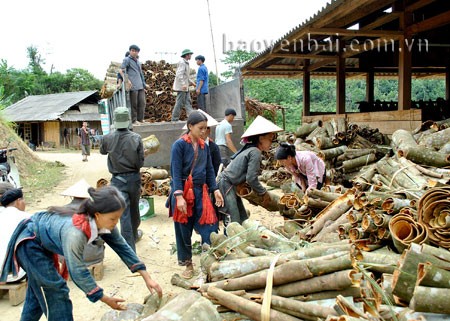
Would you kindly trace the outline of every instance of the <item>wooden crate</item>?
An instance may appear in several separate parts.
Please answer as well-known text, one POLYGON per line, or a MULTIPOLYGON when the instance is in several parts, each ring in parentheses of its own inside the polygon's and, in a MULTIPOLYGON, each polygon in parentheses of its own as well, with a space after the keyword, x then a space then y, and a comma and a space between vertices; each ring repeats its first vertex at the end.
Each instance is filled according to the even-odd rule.
POLYGON ((27 281, 23 281, 18 283, 4 284, 0 284, 0 298, 1 298, 6 294, 8 294, 10 304, 14 306, 21 304, 25 299, 26 292, 27 286, 27 281))

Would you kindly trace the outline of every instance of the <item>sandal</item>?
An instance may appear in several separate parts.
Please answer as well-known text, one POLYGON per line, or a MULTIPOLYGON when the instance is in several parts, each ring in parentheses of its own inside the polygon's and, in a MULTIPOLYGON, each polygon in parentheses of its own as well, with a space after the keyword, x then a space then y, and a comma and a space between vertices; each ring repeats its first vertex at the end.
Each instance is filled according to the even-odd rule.
POLYGON ((192 269, 186 269, 182 272, 181 276, 182 278, 187 279, 191 279, 194 275, 194 270, 192 269))

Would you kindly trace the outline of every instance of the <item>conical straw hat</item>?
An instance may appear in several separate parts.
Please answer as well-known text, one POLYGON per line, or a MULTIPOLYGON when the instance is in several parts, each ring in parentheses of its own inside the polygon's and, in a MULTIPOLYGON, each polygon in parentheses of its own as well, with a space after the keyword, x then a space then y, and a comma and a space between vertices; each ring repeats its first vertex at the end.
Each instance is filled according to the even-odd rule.
MULTIPOLYGON (((207 127, 210 127, 218 125, 218 122, 211 116, 207 113, 200 109, 197 110, 197 111, 202 113, 203 114, 207 117, 207 127)), ((183 128, 185 131, 187 128, 187 124, 185 124, 183 128)))
POLYGON ((87 183, 85 179, 81 179, 81 180, 71 186, 61 193, 61 195, 74 197, 79 198, 89 198, 90 196, 88 192, 88 190, 91 186, 87 183))
POLYGON ((248 128, 241 137, 242 138, 250 137, 251 136, 265 134, 273 132, 279 132, 284 130, 272 122, 261 116, 257 116, 255 120, 252 122, 248 128))

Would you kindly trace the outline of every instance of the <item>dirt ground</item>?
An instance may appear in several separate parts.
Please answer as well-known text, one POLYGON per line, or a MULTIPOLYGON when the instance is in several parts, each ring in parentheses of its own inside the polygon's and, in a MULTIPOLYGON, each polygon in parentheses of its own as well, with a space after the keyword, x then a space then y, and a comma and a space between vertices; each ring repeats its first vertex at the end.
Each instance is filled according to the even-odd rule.
MULTIPOLYGON (((170 285, 170 279, 174 273, 181 273, 183 269, 177 265, 176 254, 171 254, 172 245, 175 241, 172 221, 168 216, 168 212, 164 205, 166 197, 154 197, 155 215, 147 220, 142 222, 140 227, 144 232, 144 237, 137 245, 137 255, 147 264, 147 269, 155 280, 162 286, 164 293, 176 294, 184 290, 170 285)), ((31 213, 45 209, 51 205, 63 205, 69 202, 70 198, 59 195, 65 189, 83 178, 94 187, 98 179, 103 178, 110 179, 110 175, 107 169, 106 156, 100 155, 95 149, 89 158, 89 162, 82 162, 80 152, 69 153, 41 152, 36 152, 42 160, 59 161, 68 166, 65 170, 67 177, 53 190, 48 190, 42 200, 37 200, 25 210, 31 213)), ((126 303, 141 303, 148 292, 142 279, 138 276, 132 275, 116 254, 108 247, 106 247, 104 266, 104 278, 97 283, 104 289, 106 294, 126 299, 126 303)), ((87 299, 82 291, 77 288, 73 282, 69 281, 70 295, 73 303, 74 317, 75 321, 87 321, 100 320, 104 313, 111 309, 100 301, 94 304, 87 299)), ((254 207, 245 201, 245 205, 251 212, 252 218, 260 220, 268 227, 279 224, 282 220, 277 213, 270 213, 260 207, 254 207)), ((11 306, 5 296, 0 301, 0 321, 19 320, 23 305, 11 306)), ((199 266, 199 255, 195 255, 193 258, 197 271, 199 266)), ((193 242, 200 241, 200 237, 194 233, 193 242)), ((43 316, 40 320, 47 320, 43 316)))

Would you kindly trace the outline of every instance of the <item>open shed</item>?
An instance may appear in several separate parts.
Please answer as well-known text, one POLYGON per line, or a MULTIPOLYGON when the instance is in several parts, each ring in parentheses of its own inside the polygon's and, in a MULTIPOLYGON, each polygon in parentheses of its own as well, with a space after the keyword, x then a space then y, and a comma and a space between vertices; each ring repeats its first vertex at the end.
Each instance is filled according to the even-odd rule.
POLYGON ((280 78, 303 77, 303 122, 311 122, 317 119, 328 120, 334 117, 346 117, 350 122, 367 124, 389 134, 399 128, 411 130, 427 119, 439 120, 450 116, 450 1, 446 0, 334 0, 311 18, 290 31, 245 65, 242 70, 243 78, 280 78), (336 77, 336 113, 325 115, 311 111, 310 86, 311 77, 336 77), (446 86, 445 96, 436 101, 422 102, 411 101, 411 88, 412 78, 439 77, 445 79, 446 86), (360 104, 360 113, 350 113, 346 111, 345 100, 345 80, 353 76, 366 77, 366 101, 360 104), (387 77, 398 78, 398 102, 379 102, 374 100, 374 89, 375 77, 387 77))

